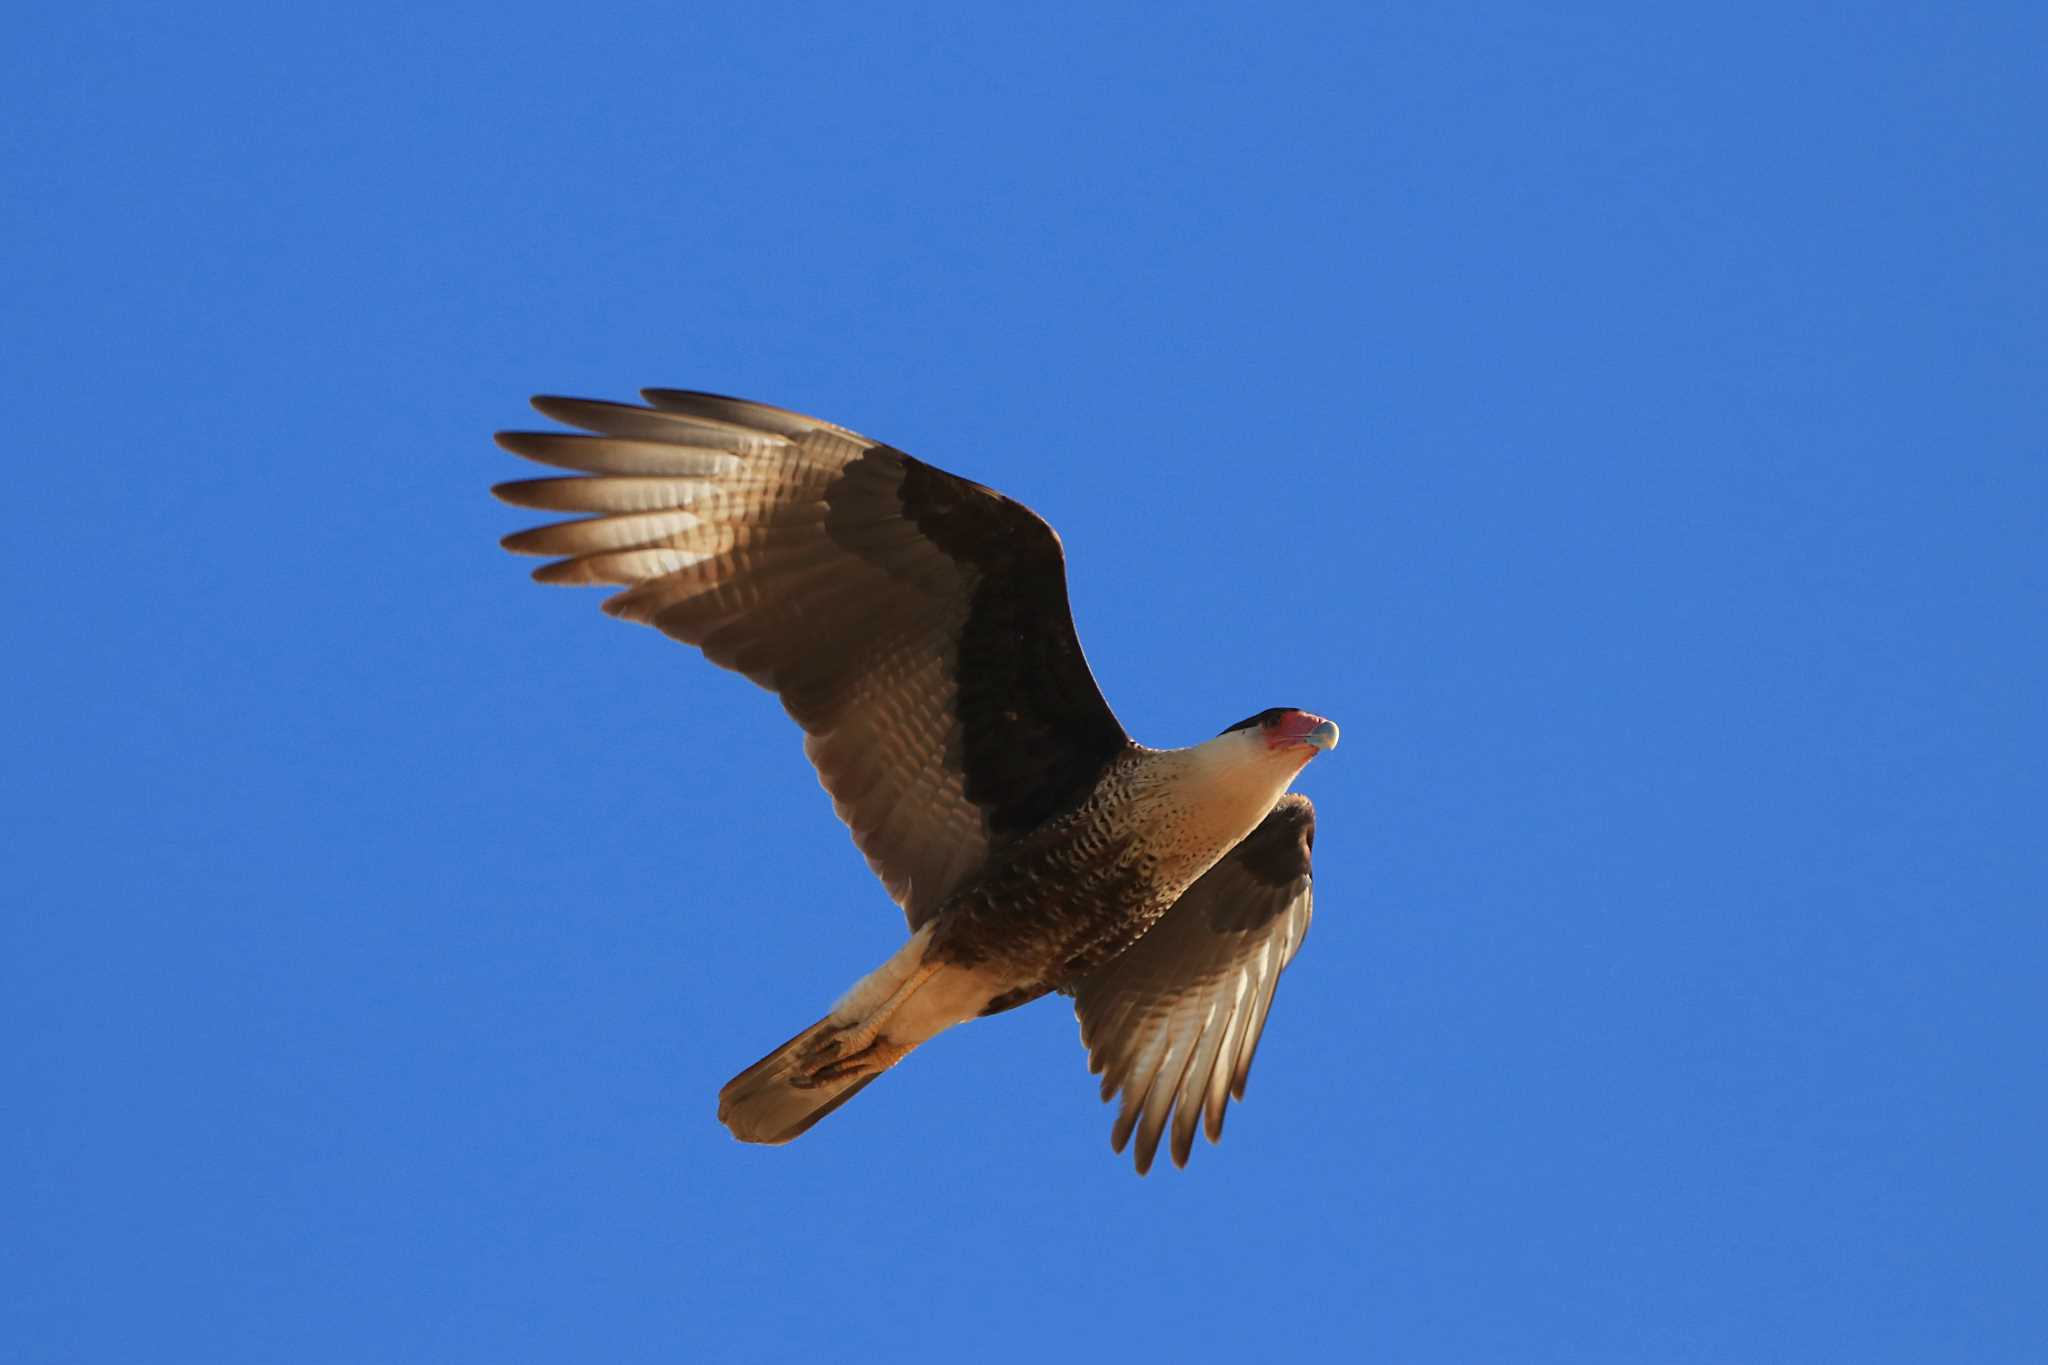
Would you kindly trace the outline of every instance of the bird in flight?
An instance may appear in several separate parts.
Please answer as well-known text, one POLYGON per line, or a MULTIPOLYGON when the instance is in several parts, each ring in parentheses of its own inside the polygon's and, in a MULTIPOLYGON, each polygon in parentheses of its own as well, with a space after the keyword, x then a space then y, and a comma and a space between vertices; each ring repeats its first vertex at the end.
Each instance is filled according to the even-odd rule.
POLYGON ((1084 659, 1069 608, 1062 543, 1049 525, 1019 502, 839 426, 770 406, 704 393, 650 388, 641 405, 538 396, 532 406, 573 431, 499 433, 505 450, 575 474, 499 484, 494 494, 519 507, 574 516, 504 538, 508 551, 551 557, 533 576, 542 583, 623 587, 603 603, 608 614, 651 625, 775 693, 805 734, 805 750, 855 843, 908 919, 909 940, 812 1025, 731 1080, 720 1093, 718 1116, 739 1140, 777 1145, 799 1136, 943 1029, 1057 992, 1071 995, 1104 1101, 1123 1095, 1111 1142, 1146 1173, 1170 1124, 1170 1156, 1185 1166, 1198 1122, 1216 1142, 1230 1096, 1241 1097, 1277 982, 1310 923, 1313 805, 1287 789, 1311 758, 1338 743, 1336 724, 1299 708, 1270 707, 1189 748, 1153 749, 1132 741, 1109 708, 1084 659))

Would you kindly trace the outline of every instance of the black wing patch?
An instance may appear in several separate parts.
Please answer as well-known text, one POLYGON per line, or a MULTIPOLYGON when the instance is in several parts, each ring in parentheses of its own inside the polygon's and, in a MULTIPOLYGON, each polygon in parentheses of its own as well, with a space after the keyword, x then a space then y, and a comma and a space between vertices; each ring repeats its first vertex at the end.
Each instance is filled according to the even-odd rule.
POLYGON ((535 572, 543 582, 622 584, 606 611, 654 626, 777 693, 807 734, 806 750, 868 861, 917 927, 990 850, 1079 802, 1129 741, 1087 669, 1070 614, 1061 544, 1051 528, 1021 503, 829 423, 724 396, 649 389, 649 408, 554 397, 534 400, 541 412, 591 433, 503 433, 499 442, 513 452, 586 475, 506 483, 496 493, 516 505, 587 514, 506 538, 508 550, 561 557, 535 572))

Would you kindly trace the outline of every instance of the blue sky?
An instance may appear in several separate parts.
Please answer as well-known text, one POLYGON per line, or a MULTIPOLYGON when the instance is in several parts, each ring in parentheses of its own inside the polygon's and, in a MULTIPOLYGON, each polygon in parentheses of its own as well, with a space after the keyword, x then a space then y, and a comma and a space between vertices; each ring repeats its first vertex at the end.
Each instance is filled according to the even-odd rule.
POLYGON ((23 1362, 430 1362, 1281 1356, 1409 1361, 2040 1360, 2047 1351, 2044 701, 2048 691, 2048 113, 2037 6, 979 7, 395 6, 65 6, 17 15, 0 68, 11 534, 5 545, 8 909, 1 921, 0 1353, 23 1362), (829 417, 1019 496, 1063 531, 1081 634, 1107 695, 1139 739, 1185 744, 1273 703, 1335 716, 1346 740, 1303 780, 1319 807, 1318 913, 1223 1144, 1139 1181, 1116 1156, 1063 1000, 952 1032, 788 1149, 740 1147, 712 1119, 715 1090, 893 949, 902 925, 836 824, 774 699, 572 592, 536 588, 494 541, 531 520, 484 495, 521 466, 489 444, 536 390, 619 398, 648 383, 736 392, 829 417))

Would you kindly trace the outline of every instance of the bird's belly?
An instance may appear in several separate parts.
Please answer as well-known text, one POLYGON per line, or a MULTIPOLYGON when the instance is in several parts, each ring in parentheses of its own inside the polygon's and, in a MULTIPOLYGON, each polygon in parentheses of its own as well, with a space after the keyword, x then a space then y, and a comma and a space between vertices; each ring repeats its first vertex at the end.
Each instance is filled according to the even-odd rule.
POLYGON ((987 969, 1016 984, 1012 991, 990 1003, 989 1013, 1008 1008, 1051 990, 1061 989, 1133 943, 1165 910, 1181 888, 1161 880, 1155 867, 1143 860, 1111 861, 1076 867, 1062 875, 1045 868, 1030 876, 993 876, 963 889, 941 908, 935 923, 933 951, 946 960, 987 969))

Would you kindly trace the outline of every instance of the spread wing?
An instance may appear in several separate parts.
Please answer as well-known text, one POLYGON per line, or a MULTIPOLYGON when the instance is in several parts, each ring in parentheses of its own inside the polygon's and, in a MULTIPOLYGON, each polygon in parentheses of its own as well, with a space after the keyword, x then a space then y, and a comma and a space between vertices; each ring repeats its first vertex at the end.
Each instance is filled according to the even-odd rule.
POLYGON ((1219 1140, 1229 1097, 1242 1099, 1253 1056, 1281 973, 1299 948, 1311 918, 1314 811, 1308 798, 1294 793, 1283 797, 1258 828, 1193 885, 1131 948, 1084 980, 1076 991, 1076 1010, 1092 1071, 1101 1073, 1104 1101, 1121 1091, 1125 1097, 1111 1136, 1120 1153, 1135 1130, 1138 1173, 1148 1171, 1171 1115, 1173 1161, 1183 1167, 1190 1154, 1198 1115, 1211 1142, 1219 1140))
POLYGON ((1070 613, 1061 543, 1049 525, 1020 503, 842 428, 772 407, 707 394, 646 389, 646 406, 536 397, 538 411, 581 432, 501 432, 497 441, 511 452, 578 474, 502 484, 493 492, 515 506, 584 515, 506 537, 509 551, 558 557, 533 574, 542 583, 623 585, 604 605, 608 613, 652 625, 775 692, 806 734, 806 752, 872 868, 916 928, 989 850, 1078 802, 1128 741, 1085 664, 1070 613))

